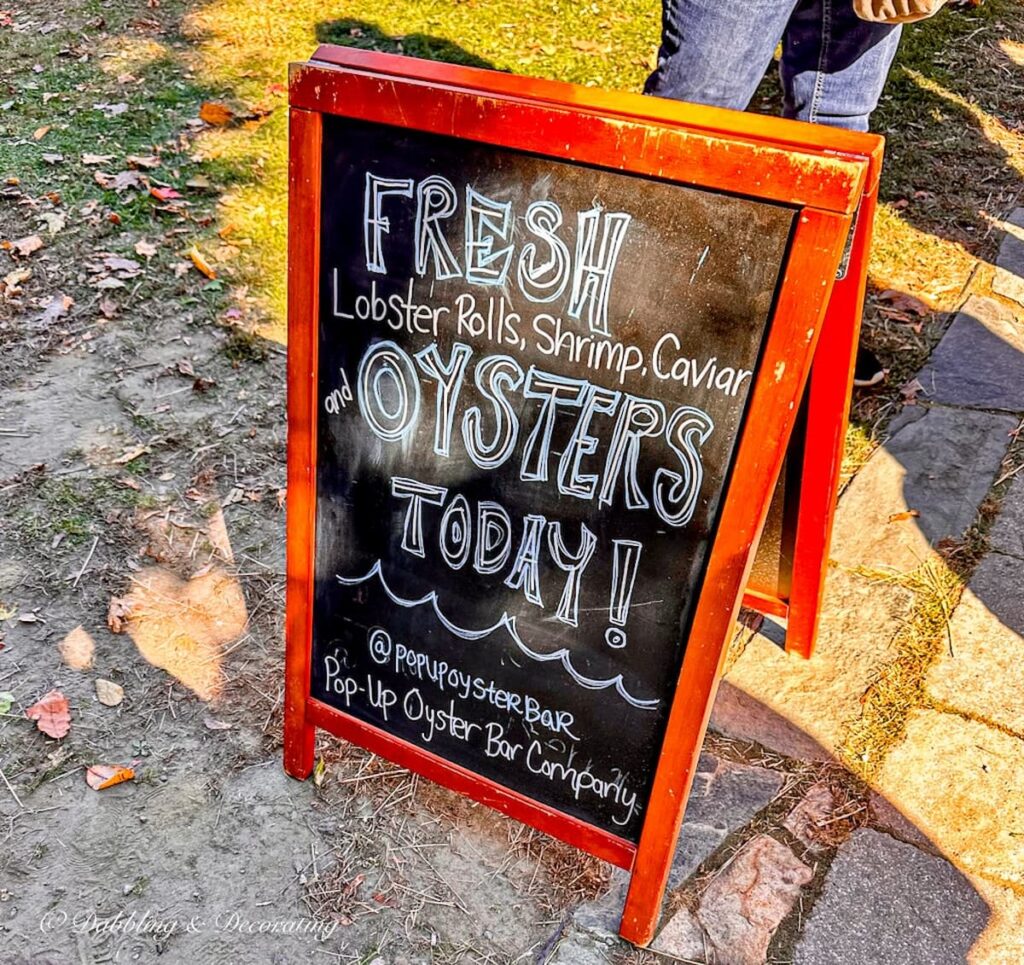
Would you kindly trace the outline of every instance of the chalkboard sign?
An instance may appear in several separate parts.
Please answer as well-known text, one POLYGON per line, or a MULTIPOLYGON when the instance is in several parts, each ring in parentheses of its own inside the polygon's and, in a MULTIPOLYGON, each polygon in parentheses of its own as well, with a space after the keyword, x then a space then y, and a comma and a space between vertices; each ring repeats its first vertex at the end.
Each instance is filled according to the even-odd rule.
POLYGON ((792 208, 352 119, 324 119, 322 164, 316 545, 312 696, 633 842, 638 839, 691 612, 792 229, 792 208))
POLYGON ((766 124, 733 114, 365 52, 325 48, 292 75, 289 342, 288 628, 285 762, 295 777, 309 774, 318 725, 634 871, 622 933, 640 943, 649 939, 727 639, 792 428, 847 230, 864 184, 865 162, 807 134, 804 125, 766 124))

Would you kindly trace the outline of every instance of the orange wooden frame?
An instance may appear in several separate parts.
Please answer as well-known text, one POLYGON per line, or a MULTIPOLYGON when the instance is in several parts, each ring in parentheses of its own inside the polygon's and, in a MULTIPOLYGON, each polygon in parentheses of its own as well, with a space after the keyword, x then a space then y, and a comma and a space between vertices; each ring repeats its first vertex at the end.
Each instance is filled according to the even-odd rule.
POLYGON ((621 929, 624 938, 643 945, 651 939, 729 636, 819 338, 830 291, 853 215, 864 191, 875 138, 749 115, 362 51, 321 46, 310 63, 292 66, 291 82, 289 252, 288 472, 285 768, 293 777, 306 778, 312 769, 315 727, 346 738, 451 788, 633 872, 621 929), (335 709, 309 696, 315 524, 316 387, 322 114, 335 114, 478 141, 783 203, 799 209, 787 262, 725 494, 670 713, 638 845, 542 804, 335 709))

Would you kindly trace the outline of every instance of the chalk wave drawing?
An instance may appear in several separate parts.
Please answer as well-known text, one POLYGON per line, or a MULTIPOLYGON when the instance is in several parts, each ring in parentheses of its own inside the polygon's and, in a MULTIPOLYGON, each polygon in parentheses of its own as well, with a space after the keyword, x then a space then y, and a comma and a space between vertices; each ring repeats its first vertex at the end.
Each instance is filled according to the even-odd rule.
POLYGON ((453 622, 443 613, 439 605, 435 590, 418 599, 406 599, 395 593, 386 582, 379 559, 364 576, 356 577, 336 577, 341 585, 354 586, 369 581, 375 576, 390 599, 398 606, 413 608, 430 604, 436 616, 445 628, 454 635, 466 640, 480 640, 503 628, 523 653, 538 662, 560 662, 564 669, 578 684, 587 689, 600 690, 614 687, 621 698, 634 707, 644 710, 655 710, 661 701, 654 699, 643 699, 635 697, 625 688, 621 674, 602 680, 590 678, 578 672, 573 665, 570 653, 566 647, 550 653, 537 652, 524 643, 517 630, 516 619, 503 612, 501 616, 493 626, 477 630, 464 629, 453 622))

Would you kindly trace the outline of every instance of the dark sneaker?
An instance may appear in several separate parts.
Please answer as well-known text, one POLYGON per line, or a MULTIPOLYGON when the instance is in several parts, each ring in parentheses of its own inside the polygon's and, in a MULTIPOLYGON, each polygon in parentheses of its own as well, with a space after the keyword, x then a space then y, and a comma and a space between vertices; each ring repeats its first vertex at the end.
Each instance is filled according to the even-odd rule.
POLYGON ((887 373, 874 353, 862 346, 858 346, 854 376, 853 386, 863 388, 873 386, 883 381, 887 373))

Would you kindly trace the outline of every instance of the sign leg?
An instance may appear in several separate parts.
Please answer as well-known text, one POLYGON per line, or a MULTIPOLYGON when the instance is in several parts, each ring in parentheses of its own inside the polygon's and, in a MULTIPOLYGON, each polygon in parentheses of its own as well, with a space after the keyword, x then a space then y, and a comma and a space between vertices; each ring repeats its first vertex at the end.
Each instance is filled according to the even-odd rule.
POLYGON ((315 534, 316 374, 316 320, 318 316, 317 268, 319 263, 320 160, 322 121, 319 114, 292 108, 289 119, 289 135, 288 394, 287 585, 284 732, 284 764, 287 774, 300 779, 307 778, 313 769, 315 729, 306 716, 310 689, 315 534))
POLYGON ((312 771, 314 763, 314 751, 315 727, 307 723, 302 709, 291 706, 286 702, 284 729, 284 768, 289 775, 300 780, 306 779, 312 771))
POLYGON ((874 188, 863 197, 856 224, 847 277, 835 283, 812 366, 808 390, 807 415, 799 493, 799 512, 794 548, 785 650, 810 659, 814 651, 828 565, 828 557, 849 416, 851 391, 865 294, 868 261, 877 197, 877 181, 880 159, 872 157, 868 183, 874 188))

